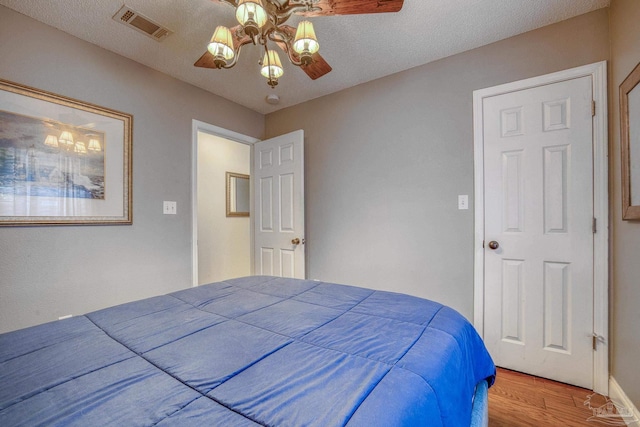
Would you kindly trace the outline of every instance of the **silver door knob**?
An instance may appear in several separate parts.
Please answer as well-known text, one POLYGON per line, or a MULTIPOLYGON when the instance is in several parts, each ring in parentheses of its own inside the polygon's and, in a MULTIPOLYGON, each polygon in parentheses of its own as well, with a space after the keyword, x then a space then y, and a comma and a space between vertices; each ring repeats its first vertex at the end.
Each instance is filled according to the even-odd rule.
POLYGON ((291 243, 294 245, 299 245, 301 242, 299 238, 295 238, 291 240, 291 243))
POLYGON ((490 241, 488 245, 490 249, 495 250, 499 248, 499 243, 496 241, 490 241))

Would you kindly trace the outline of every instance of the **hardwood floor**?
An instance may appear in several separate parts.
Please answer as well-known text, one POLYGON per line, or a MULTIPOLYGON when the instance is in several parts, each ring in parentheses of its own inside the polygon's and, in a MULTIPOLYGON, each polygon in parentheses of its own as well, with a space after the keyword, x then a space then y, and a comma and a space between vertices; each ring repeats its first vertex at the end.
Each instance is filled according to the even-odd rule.
POLYGON ((595 427, 607 425, 601 419, 587 420, 594 415, 593 409, 598 408, 607 403, 606 398, 589 390, 500 368, 499 367, 496 382, 489 390, 489 427, 516 427, 525 426, 529 427, 560 426, 591 426, 595 427), (584 403, 589 399, 588 405, 584 403))

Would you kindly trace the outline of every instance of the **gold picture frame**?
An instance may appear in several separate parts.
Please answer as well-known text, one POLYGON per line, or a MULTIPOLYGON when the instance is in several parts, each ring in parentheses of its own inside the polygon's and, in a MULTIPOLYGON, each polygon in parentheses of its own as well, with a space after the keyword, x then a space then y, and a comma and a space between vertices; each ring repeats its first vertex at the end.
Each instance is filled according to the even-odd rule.
POLYGON ((0 226, 132 224, 132 138, 133 116, 128 114, 5 80, 0 79, 0 226))
POLYGON ((622 200, 623 205, 622 214, 624 220, 631 220, 640 219, 640 84, 640 62, 620 85, 620 116, 621 122, 622 200))
POLYGON ((226 172, 226 217, 250 217, 250 175, 231 172, 226 172))

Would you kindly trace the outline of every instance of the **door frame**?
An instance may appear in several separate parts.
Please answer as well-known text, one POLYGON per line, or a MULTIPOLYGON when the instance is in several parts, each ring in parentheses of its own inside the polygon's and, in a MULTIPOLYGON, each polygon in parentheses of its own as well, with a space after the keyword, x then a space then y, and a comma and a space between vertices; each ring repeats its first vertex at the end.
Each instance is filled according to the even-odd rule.
POLYGON ((474 161, 474 207, 475 211, 474 238, 474 325, 481 337, 484 337, 484 238, 484 177, 483 100, 485 98, 588 76, 592 77, 593 98, 596 107, 593 119, 593 192, 594 210, 593 215, 597 222, 597 231, 594 235, 594 319, 593 330, 597 337, 597 351, 594 351, 593 382, 593 390, 606 396, 609 388, 608 292, 609 274, 609 221, 608 166, 608 132, 607 61, 601 61, 596 63, 493 87, 473 91, 474 161))
MULTIPOLYGON (((198 170, 197 166, 198 162, 198 132, 202 132, 244 144, 250 145, 250 156, 251 172, 253 169, 253 157, 254 155, 253 144, 259 141, 259 139, 200 121, 192 119, 192 145, 191 158, 192 162, 191 173, 191 183, 192 237, 191 241, 192 251, 192 287, 198 287, 198 222, 197 220, 198 212, 197 182, 198 170)), ((254 229, 253 222, 250 221, 251 225, 250 234, 250 256, 251 274, 254 274, 253 249, 254 229)), ((253 189, 251 185, 251 192, 250 211, 253 212, 253 189)))

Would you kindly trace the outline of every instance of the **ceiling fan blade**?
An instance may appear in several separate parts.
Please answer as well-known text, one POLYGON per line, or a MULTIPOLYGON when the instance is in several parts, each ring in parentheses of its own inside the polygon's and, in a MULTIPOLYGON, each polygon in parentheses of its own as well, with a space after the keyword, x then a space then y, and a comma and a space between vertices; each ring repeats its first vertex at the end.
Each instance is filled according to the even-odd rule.
POLYGON ((217 68, 214 63, 214 56, 210 53, 207 50, 194 64, 194 66, 204 68, 217 69, 217 68))
MULTIPOLYGON (((299 66, 313 81, 327 74, 332 71, 332 68, 319 53, 312 54, 312 61, 311 64, 299 66)), ((277 44, 284 52, 291 52, 292 55, 295 61, 299 61, 299 55, 294 51, 290 45, 288 45, 283 41, 278 41, 277 44)), ((279 28, 283 30, 292 38, 296 35, 296 28, 287 25, 283 25, 279 28)))
MULTIPOLYGON (((234 50, 238 53, 238 47, 251 42, 251 38, 242 31, 242 25, 238 25, 229 29, 233 38, 234 50)), ((214 57, 209 51, 205 51, 205 52, 194 64, 195 67, 210 68, 216 69, 217 68, 214 63, 214 57)))
POLYGON ((342 15, 359 14, 386 13, 397 12, 402 9, 404 0, 321 0, 314 5, 322 9, 320 11, 300 13, 300 14, 308 17, 321 16, 342 15))
POLYGON ((315 80, 325 75, 332 71, 332 68, 326 61, 319 53, 315 53, 312 57, 312 62, 308 65, 299 67, 313 80, 315 80))

